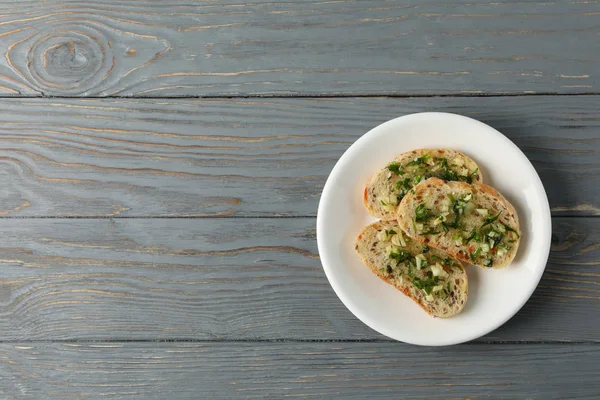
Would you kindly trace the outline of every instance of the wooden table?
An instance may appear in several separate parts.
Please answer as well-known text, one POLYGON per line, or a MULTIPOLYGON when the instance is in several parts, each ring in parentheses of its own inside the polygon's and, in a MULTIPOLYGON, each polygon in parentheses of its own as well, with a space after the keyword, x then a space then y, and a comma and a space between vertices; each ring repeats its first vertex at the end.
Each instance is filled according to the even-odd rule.
POLYGON ((530 399, 600 398, 600 68, 600 5, 599 1, 514 2, 406 0, 224 1, 0 1, 0 179, 0 399, 99 398, 103 399, 296 398, 391 399, 525 398, 530 399), (423 348, 390 341, 363 325, 338 300, 324 276, 315 244, 315 215, 322 186, 335 161, 361 134, 385 120, 408 113, 437 110, 459 113, 482 120, 504 133, 526 153, 545 183, 553 214, 553 244, 547 269, 535 294, 517 316, 493 333, 468 344, 445 348, 423 348))

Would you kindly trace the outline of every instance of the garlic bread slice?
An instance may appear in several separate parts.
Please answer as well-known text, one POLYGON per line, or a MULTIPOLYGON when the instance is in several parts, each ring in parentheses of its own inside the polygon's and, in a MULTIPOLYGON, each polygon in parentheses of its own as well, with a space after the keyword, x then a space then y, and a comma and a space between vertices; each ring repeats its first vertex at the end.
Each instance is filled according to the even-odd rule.
POLYGON ((460 312, 466 303, 468 295, 468 281, 463 265, 443 252, 422 244, 415 240, 411 239, 401 232, 395 221, 379 221, 368 226, 358 235, 355 245, 356 252, 365 265, 384 281, 392 285, 416 302, 429 314, 436 317, 450 317, 460 312))
POLYGON ((497 191, 491 187, 483 184, 469 184, 462 182, 448 182, 435 178, 430 178, 414 187, 412 192, 406 195, 397 209, 398 223, 407 234, 418 241, 447 252, 454 258, 482 267, 504 268, 511 263, 517 252, 521 236, 517 214, 513 206, 497 191))
POLYGON ((397 206, 405 195, 418 183, 430 177, 436 177, 450 181, 463 181, 467 183, 482 183, 482 177, 477 164, 470 158, 464 154, 454 150, 446 149, 422 149, 403 153, 374 174, 368 181, 364 190, 364 203, 367 210, 372 216, 387 220, 396 219, 395 212, 397 206))

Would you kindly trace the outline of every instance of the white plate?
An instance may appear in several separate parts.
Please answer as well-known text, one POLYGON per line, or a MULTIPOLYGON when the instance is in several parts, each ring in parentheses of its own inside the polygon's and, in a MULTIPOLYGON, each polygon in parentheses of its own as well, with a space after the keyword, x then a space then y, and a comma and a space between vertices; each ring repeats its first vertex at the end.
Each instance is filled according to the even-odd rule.
POLYGON ((340 299, 353 314, 373 329, 393 339, 420 345, 450 345, 472 340, 488 333, 505 323, 526 303, 540 280, 548 258, 551 239, 551 219, 547 196, 537 173, 525 155, 510 140, 494 129, 478 121, 458 115, 445 113, 418 113, 394 119, 371 130, 356 141, 343 155, 333 169, 325 185, 319 205, 317 220, 317 237, 319 253, 327 278, 340 299), (448 319, 432 318, 410 299, 380 279, 361 263, 353 248, 355 238, 361 229, 375 220, 365 210, 362 200, 365 183, 371 175, 401 153, 419 148, 449 148, 458 150, 473 158, 479 166, 485 183, 495 187, 515 206, 519 217, 522 238, 516 258, 510 266, 497 270, 486 270, 468 265, 469 295, 466 306, 460 314, 448 319))

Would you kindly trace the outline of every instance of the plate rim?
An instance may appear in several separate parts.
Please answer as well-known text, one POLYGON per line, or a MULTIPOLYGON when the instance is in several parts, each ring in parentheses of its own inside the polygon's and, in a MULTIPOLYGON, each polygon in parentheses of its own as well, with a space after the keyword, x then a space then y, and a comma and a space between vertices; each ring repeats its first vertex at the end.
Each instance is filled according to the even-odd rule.
POLYGON ((529 159, 515 143, 499 131, 491 126, 473 118, 458 114, 446 112, 417 112, 403 115, 386 121, 374 127, 362 135, 349 146, 339 158, 329 174, 322 190, 317 212, 316 225, 317 248, 323 269, 330 285, 342 303, 355 317, 375 331, 397 341, 420 346, 448 346, 468 342, 488 334, 502 326, 516 315, 529 300, 537 288, 547 266, 551 246, 552 230, 552 219, 550 207, 546 191, 539 175, 529 159), (387 125, 393 124, 400 120, 428 117, 439 117, 460 119, 479 126, 504 141, 526 160, 532 176, 532 183, 540 194, 543 201, 541 213, 542 219, 548 222, 548 229, 545 234, 546 238, 542 238, 543 252, 540 260, 544 267, 537 269, 531 279, 532 284, 524 294, 523 299, 515 308, 504 317, 471 335, 465 334, 461 339, 445 341, 441 340, 434 342, 420 342, 412 340, 400 339, 393 332, 389 332, 380 326, 376 327, 373 321, 361 311, 356 309, 347 298, 339 283, 327 265, 330 261, 328 252, 324 250, 323 236, 318 233, 323 231, 324 218, 323 213, 324 205, 332 188, 333 177, 338 174, 344 159, 359 147, 361 142, 368 140, 370 136, 374 135, 387 125))

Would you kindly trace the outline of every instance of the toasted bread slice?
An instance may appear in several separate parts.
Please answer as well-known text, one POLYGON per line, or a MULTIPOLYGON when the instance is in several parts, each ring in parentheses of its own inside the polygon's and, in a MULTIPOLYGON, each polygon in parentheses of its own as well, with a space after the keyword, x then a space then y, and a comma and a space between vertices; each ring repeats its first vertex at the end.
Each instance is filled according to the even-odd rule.
POLYGON ((364 203, 369 213, 374 217, 389 220, 396 218, 395 212, 397 205, 408 192, 418 183, 430 177, 437 177, 441 179, 452 181, 464 181, 468 183, 482 183, 482 176, 476 163, 466 155, 457 151, 448 149, 421 149, 402 154, 373 175, 367 183, 364 192, 364 203))
POLYGON ((406 195, 397 210, 399 225, 409 236, 421 242, 442 250, 460 260, 482 267, 503 268, 511 263, 517 252, 520 240, 520 233, 518 217, 514 207, 497 191, 489 186, 481 184, 469 184, 462 182, 448 182, 435 178, 430 178, 414 187, 414 191, 406 195))
POLYGON ((365 265, 383 280, 392 285, 419 304, 430 315, 438 317, 450 317, 460 312, 466 303, 468 294, 468 281, 464 268, 460 262, 453 259, 443 252, 422 244, 409 238, 400 231, 395 221, 379 221, 368 226, 358 235, 355 245, 355 250, 365 265))

